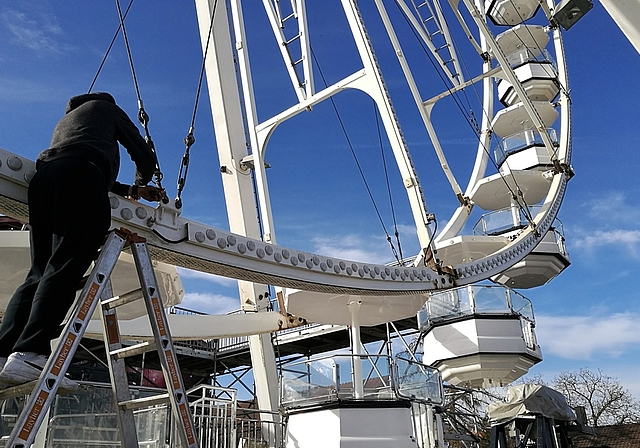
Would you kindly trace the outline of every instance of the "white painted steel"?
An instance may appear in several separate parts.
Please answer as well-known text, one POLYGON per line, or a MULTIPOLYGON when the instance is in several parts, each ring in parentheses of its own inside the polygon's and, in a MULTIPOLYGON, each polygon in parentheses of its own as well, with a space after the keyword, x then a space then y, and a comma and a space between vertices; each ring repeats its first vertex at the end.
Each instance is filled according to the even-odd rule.
MULTIPOLYGON (((507 108, 501 110, 497 112, 493 119, 492 126, 493 132, 503 138, 521 131, 528 129, 541 129, 545 130, 550 127, 556 120, 559 114, 553 106, 547 101, 537 101, 532 103, 538 116, 542 120, 538 126, 531 118, 522 102, 519 102, 507 108)), ((553 145, 548 152, 553 153, 553 145)))
MULTIPOLYGON (((560 91, 556 81, 557 77, 554 68, 550 62, 537 62, 533 61, 516 68, 515 72, 519 80, 523 85, 528 97, 533 101, 544 101, 549 102, 554 100, 560 91)), ((498 84, 498 96, 501 102, 507 106, 511 106, 517 103, 519 99, 515 93, 513 88, 507 81, 503 80, 498 84)))
MULTIPOLYGON (((230 22, 226 2, 218 1, 196 0, 196 8, 203 49, 206 45, 209 29, 213 29, 211 55, 205 62, 207 80, 217 145, 229 222, 231 231, 257 240, 276 241, 271 226, 271 212, 266 181, 263 153, 257 143, 258 139, 255 126, 257 121, 249 61, 246 46, 242 10, 239 0, 229 2, 231 17, 230 22), (264 228, 260 229, 255 213, 256 203, 254 196, 252 178, 240 162, 248 155, 253 156, 256 184, 265 193, 257 198, 262 215, 264 228), (240 81, 236 76, 236 70, 240 71, 240 81), (248 143, 252 151, 248 151, 248 143)), ((269 333, 249 336, 249 343, 259 408, 271 411, 278 409, 277 373, 275 367, 275 354, 269 333)), ((259 311, 264 308, 259 300, 267 289, 256 276, 243 276, 238 283, 241 305, 243 309, 259 311)), ((190 235, 204 242, 213 230, 205 229, 202 239, 195 233, 190 235)), ((188 233, 188 225, 183 223, 182 233, 188 233)), ((227 242, 235 240, 229 235, 225 235, 227 242)))
MULTIPOLYGON (((265 312, 263 313, 255 313, 220 315, 182 315, 170 314, 166 316, 173 340, 201 340, 245 336, 275 332, 282 329, 298 326, 299 322, 296 318, 291 324, 286 317, 277 312, 265 312)), ((134 340, 147 340, 154 338, 147 318, 143 317, 129 320, 119 319, 120 332, 123 338, 134 340)), ((84 336, 96 339, 102 339, 101 323, 97 321, 90 321, 84 336)))
MULTIPOLYGON (((153 258, 174 265, 239 279, 319 292, 367 295, 397 295, 412 294, 474 283, 503 271, 523 258, 542 238, 551 225, 560 205, 558 197, 564 194, 565 176, 561 174, 553 177, 550 190, 556 194, 547 197, 534 221, 541 235, 524 232, 488 257, 453 265, 457 278, 436 274, 428 268, 396 268, 338 259, 285 248, 203 225, 180 217, 179 212, 169 205, 154 208, 115 196, 111 197, 113 227, 126 227, 146 238, 153 258)), ((7 178, 2 171, 4 164, 0 168, 0 212, 18 218, 27 219, 26 196, 26 181, 16 182, 15 177, 7 178)), ((27 172, 33 167, 33 162, 21 157, 27 172)), ((0 149, 0 159, 16 155, 0 149)), ((256 297, 265 289, 257 289, 256 297)))
POLYGON ((323 409, 291 414, 288 421, 286 447, 291 448, 303 447, 308 448, 359 448, 363 447, 378 448, 416 448, 416 442, 412 440, 411 416, 410 408, 382 408, 368 407, 366 408, 323 409))
MULTIPOLYGON (((435 129, 430 119, 431 107, 424 105, 411 71, 405 58, 399 41, 396 35, 384 5, 381 0, 375 0, 376 5, 381 16, 386 29, 405 77, 410 89, 411 93, 420 113, 423 122, 428 132, 432 142, 441 167, 454 192, 457 197, 462 198, 462 191, 450 168, 437 136, 435 129)), ((439 58, 439 54, 435 50, 430 40, 428 40, 433 54, 439 58)), ((439 63, 446 68, 445 64, 439 59, 439 63)), ((454 85, 459 83, 455 77, 456 81, 454 85)))
POLYGON ((511 54, 523 48, 529 48, 533 56, 538 56, 541 52, 546 47, 550 40, 549 36, 543 26, 539 25, 519 24, 501 33, 496 36, 496 42, 507 57, 511 54))
POLYGON ((638 19, 640 16, 640 0, 599 0, 603 6, 638 52, 640 53, 640 22, 638 19))
MULTIPOLYGON (((559 101, 561 120, 560 144, 557 148, 551 144, 546 133, 542 132, 547 152, 552 160, 556 160, 562 163, 570 164, 570 111, 568 97, 568 86, 560 30, 553 30, 555 53, 558 65, 558 79, 561 86, 561 93, 559 101)), ((518 97, 525 98, 524 102, 516 106, 525 112, 519 120, 508 118, 506 127, 502 122, 505 118, 498 115, 498 129, 493 129, 498 135, 507 136, 510 130, 517 132, 517 128, 522 128, 522 121, 528 121, 531 128, 540 130, 542 122, 553 122, 556 112, 551 112, 552 106, 540 104, 543 109, 549 109, 549 113, 544 113, 541 123, 537 108, 532 106, 520 84, 514 88, 518 97)), ((516 80, 515 74, 508 65, 502 48, 492 36, 482 18, 480 4, 473 5, 470 0, 463 1, 481 32, 482 36, 486 38, 489 50, 504 69, 498 76, 511 82, 516 80)), ((555 213, 562 199, 567 180, 561 178, 559 182, 554 179, 549 186, 543 208, 534 219, 535 225, 540 222, 550 223, 551 216, 545 216, 548 212, 555 213)), ((471 211, 471 207, 460 206, 456 211, 436 240, 436 247, 442 247, 444 240, 450 240, 459 233, 471 211)), ((531 45, 546 40, 539 31, 543 31, 539 26, 531 30, 533 35, 528 37, 525 26, 515 23, 515 31, 502 33, 501 38, 504 49, 509 50, 518 45, 513 43, 513 36, 522 37, 526 41, 531 40, 531 45)), ((512 251, 497 250, 494 256, 485 257, 489 263, 501 258, 512 251)), ((480 148, 476 161, 477 168, 486 156, 480 152, 484 148, 480 148)), ((456 260, 447 259, 439 250, 439 256, 455 266, 456 260)), ((469 183, 468 193, 477 188, 477 184, 469 183)), ((534 231, 531 227, 524 230, 518 238, 524 234, 534 231)), ((487 6, 496 6, 496 2, 486 1, 487 6)), ((475 181, 480 182, 475 168, 474 167, 475 181)), ((485 101, 489 91, 485 89, 485 101)), ((467 271, 473 272, 471 265, 467 271)), ((538 241, 542 234, 538 233, 538 241)), ((513 7, 514 3, 506 6, 513 7)), ((531 4, 538 2, 527 2, 531 4)))
POLYGON ((296 315, 303 315, 310 321, 318 323, 340 325, 351 325, 351 314, 349 310, 349 304, 353 302, 360 302, 359 321, 360 325, 365 326, 378 325, 385 322, 408 318, 414 316, 426 299, 427 294, 416 294, 397 296, 389 296, 379 295, 373 296, 342 294, 332 294, 304 291, 289 291, 287 311, 296 315))
POLYGON ((499 210, 510 206, 512 198, 514 193, 521 194, 522 198, 526 204, 537 204, 547 195, 550 186, 550 182, 541 171, 510 171, 505 169, 504 171, 487 177, 478 182, 470 196, 476 205, 485 210, 499 210))

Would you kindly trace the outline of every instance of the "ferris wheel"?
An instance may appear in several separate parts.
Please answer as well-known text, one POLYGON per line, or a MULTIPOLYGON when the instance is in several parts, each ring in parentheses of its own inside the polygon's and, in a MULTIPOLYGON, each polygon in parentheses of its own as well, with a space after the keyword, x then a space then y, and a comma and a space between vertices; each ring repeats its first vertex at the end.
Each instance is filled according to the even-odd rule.
MULTIPOLYGON (((374 3, 411 96, 430 139, 450 190, 451 216, 429 211, 392 99, 357 1, 337 0, 355 46, 359 68, 330 85, 316 87, 317 66, 311 51, 315 36, 303 1, 283 2, 264 0, 263 4, 278 52, 279 63, 295 97, 291 106, 258 121, 253 82, 261 73, 253 73, 241 2, 200 1, 196 2, 203 49, 211 48, 205 62, 231 233, 185 220, 169 207, 155 211, 121 201, 112 203, 112 215, 130 226, 150 233, 150 240, 168 254, 157 254, 164 261, 187 265, 245 280, 285 287, 339 294, 359 294, 375 296, 420 295, 428 291, 471 284, 488 278, 505 285, 523 289, 545 283, 570 263, 555 219, 571 174, 571 130, 569 90, 560 26, 575 15, 561 4, 531 0, 508 0, 443 2, 432 0, 419 3, 402 0, 374 3), (358 262, 277 246, 265 165, 265 149, 275 130, 282 123, 345 90, 357 90, 369 96, 375 104, 395 159, 415 225, 420 249, 414 258, 398 259, 394 266, 358 262), (476 112, 475 158, 468 152, 462 156, 474 160, 469 178, 464 180, 450 165, 451 159, 437 123, 440 104, 472 88, 481 92, 481 107, 476 112), (400 26, 390 19, 389 8, 394 5, 438 69, 445 86, 435 94, 426 95, 405 52, 398 31, 400 26), (181 256, 204 260, 199 266, 181 256)), ((12 170, 11 176, 22 176, 21 171, 12 170)))
MULTIPOLYGON (((225 115, 224 130, 217 139, 219 143, 234 134, 234 123, 224 82, 233 76, 233 89, 239 89, 241 109, 235 114, 244 120, 244 127, 235 130, 239 141, 219 150, 224 167, 242 159, 242 168, 250 167, 254 176, 265 242, 276 244, 265 166, 264 155, 269 139, 280 124, 340 92, 354 88, 370 96, 376 104, 406 191, 421 248, 416 256, 383 269, 326 260, 316 264, 325 272, 391 281, 397 278, 423 280, 444 276, 452 281, 435 284, 435 289, 466 285, 488 279, 510 287, 528 288, 545 284, 570 264, 560 224, 555 220, 571 175, 571 129, 569 88, 560 25, 565 12, 551 0, 500 0, 444 2, 438 0, 385 2, 376 0, 375 5, 441 167, 455 199, 455 210, 447 220, 429 213, 418 176, 357 1, 340 1, 363 68, 325 88, 317 88, 314 79, 313 37, 304 1, 280 2, 267 0, 263 3, 298 103, 264 121, 258 121, 253 90, 253 77, 240 2, 230 3, 228 36, 232 55, 222 54, 228 43, 223 41, 214 59, 231 58, 237 74, 229 74, 230 68, 220 63, 208 66, 209 85, 214 87, 211 99, 215 114, 225 115), (439 103, 473 88, 481 92, 481 110, 477 111, 475 161, 465 188, 450 165, 435 122, 439 103), (386 7, 394 5, 438 69, 445 86, 441 92, 429 98, 424 97, 386 7), (252 148, 249 155, 236 152, 239 146, 252 148), (473 65, 460 55, 473 53, 473 65), (437 234, 432 224, 438 218, 441 230, 437 234), (471 228, 470 220, 476 215, 477 223, 471 228)), ((199 3, 200 30, 214 29, 214 41, 220 43, 221 27, 209 27, 218 13, 211 2, 199 3)), ((322 301, 311 295, 306 303, 322 301)), ((235 196, 243 189, 233 186, 235 196)))

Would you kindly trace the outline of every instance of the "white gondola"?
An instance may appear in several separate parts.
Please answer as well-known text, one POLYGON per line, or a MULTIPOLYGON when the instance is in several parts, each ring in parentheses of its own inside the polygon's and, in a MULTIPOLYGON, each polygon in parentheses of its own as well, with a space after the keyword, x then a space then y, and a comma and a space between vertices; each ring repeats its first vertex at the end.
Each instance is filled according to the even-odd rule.
POLYGON ((486 13, 493 23, 502 26, 512 26, 517 25, 526 21, 533 17, 538 11, 540 4, 537 0, 485 0, 486 13))
MULTIPOLYGON (((551 101, 556 98, 560 90, 557 78, 557 69, 552 57, 545 48, 549 41, 549 36, 541 25, 526 25, 520 24, 496 36, 496 41, 501 48, 528 96, 533 101, 551 101)), ((498 79, 497 85, 498 91, 498 97, 501 103, 508 107, 520 101, 512 85, 506 79, 498 79)))
POLYGON ((507 384, 526 374, 531 367, 543 359, 534 331, 535 323, 531 301, 514 291, 502 287, 473 285, 431 295, 418 315, 419 326, 423 335, 423 362, 439 369, 445 381, 453 385, 462 385, 472 387, 491 387, 507 384))
POLYGON ((545 236, 542 241, 529 255, 512 267, 498 275, 491 278, 492 281, 512 288, 521 289, 526 289, 543 285, 558 275, 571 264, 570 259, 564 243, 564 233, 562 229, 562 224, 557 220, 552 229, 545 236))

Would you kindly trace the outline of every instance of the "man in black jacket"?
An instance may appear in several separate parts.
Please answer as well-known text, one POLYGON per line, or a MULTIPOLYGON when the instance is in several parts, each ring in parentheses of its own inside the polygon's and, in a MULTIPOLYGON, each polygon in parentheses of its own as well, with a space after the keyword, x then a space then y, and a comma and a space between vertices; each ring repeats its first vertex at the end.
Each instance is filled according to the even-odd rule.
MULTIPOLYGON (((0 329, 0 381, 6 385, 23 383, 38 378, 50 352, 50 340, 56 337, 60 325, 74 301, 77 286, 104 240, 111 223, 108 191, 137 199, 141 197, 149 201, 159 201, 165 193, 157 187, 147 186, 157 168, 156 156, 131 120, 108 93, 91 93, 70 98, 65 115, 55 127, 50 147, 39 155, 36 164, 37 171, 29 185, 28 195, 31 247, 31 268, 24 283, 19 287, 8 304, 0 329), (116 181, 119 169, 120 157, 118 141, 125 147, 137 168, 134 186, 123 185, 116 181)), ((65 379, 61 387, 71 387, 73 383, 65 379)))

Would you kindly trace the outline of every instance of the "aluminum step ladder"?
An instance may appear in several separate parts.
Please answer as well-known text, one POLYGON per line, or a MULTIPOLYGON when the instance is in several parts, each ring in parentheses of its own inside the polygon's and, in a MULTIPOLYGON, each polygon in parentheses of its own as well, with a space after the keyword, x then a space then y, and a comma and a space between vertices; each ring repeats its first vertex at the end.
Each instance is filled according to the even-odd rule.
POLYGON ((162 303, 158 293, 157 283, 145 239, 129 231, 122 229, 110 233, 94 267, 76 303, 75 308, 62 333, 59 344, 48 360, 39 379, 31 383, 17 386, 0 392, 0 398, 18 393, 31 393, 6 443, 5 448, 27 448, 31 446, 60 386, 98 302, 102 305, 104 336, 122 448, 139 448, 133 411, 161 403, 170 403, 183 446, 187 448, 199 447, 194 428, 193 420, 162 303), (123 348, 118 327, 116 308, 139 298, 134 295, 112 298, 110 276, 124 246, 129 247, 133 255, 155 341, 123 348), (157 349, 167 387, 167 393, 142 399, 132 400, 126 373, 125 358, 157 349))

